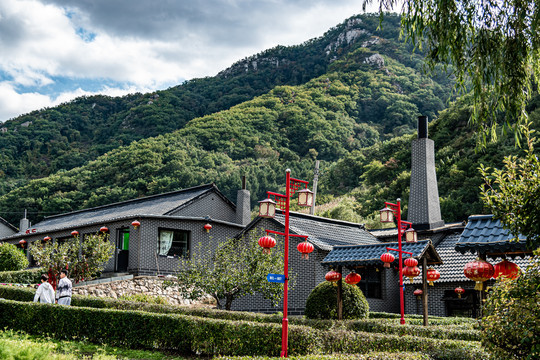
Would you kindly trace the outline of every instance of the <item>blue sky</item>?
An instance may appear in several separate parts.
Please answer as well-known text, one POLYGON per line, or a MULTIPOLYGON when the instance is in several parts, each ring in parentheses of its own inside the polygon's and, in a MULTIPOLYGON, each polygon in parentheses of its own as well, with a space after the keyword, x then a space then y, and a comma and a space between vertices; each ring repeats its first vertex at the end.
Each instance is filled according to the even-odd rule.
POLYGON ((172 87, 192 78, 212 76, 241 59, 277 45, 293 45, 321 35, 330 28, 362 10, 361 1, 339 0, 207 0, 203 1, 181 0, 1 0, 0 6, 0 122, 34 110, 56 105, 79 96, 99 93, 115 96, 136 92, 147 92, 172 87))

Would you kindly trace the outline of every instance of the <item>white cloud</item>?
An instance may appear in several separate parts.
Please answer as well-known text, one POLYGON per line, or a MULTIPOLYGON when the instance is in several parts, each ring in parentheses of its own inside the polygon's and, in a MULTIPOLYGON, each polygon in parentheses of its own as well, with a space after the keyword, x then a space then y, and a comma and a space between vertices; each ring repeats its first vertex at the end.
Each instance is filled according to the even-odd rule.
POLYGON ((85 81, 121 84, 116 88, 101 88, 110 95, 161 89, 176 85, 187 79, 214 75, 241 59, 277 45, 294 45, 321 35, 332 26, 361 11, 361 3, 344 0, 210 0, 206 2, 179 1, 115 0, 1 0, 0 8, 0 84, 4 97, 0 102, 0 121, 34 109, 57 104, 58 100, 89 93, 84 88, 85 81), (73 92, 74 86, 63 88, 57 78, 72 79, 83 88, 73 92), (54 93, 43 95, 45 89, 54 93))

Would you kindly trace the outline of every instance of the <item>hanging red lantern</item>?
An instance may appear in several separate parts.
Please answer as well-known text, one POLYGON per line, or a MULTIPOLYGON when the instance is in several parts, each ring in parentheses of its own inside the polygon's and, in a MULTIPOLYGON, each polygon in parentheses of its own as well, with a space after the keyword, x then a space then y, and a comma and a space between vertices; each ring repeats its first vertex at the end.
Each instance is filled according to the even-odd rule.
POLYGON ((354 285, 358 284, 361 280, 361 275, 360 275, 353 271, 354 272, 349 273, 345 278, 345 281, 347 284, 354 285))
POLYGON ((437 270, 433 268, 429 268, 426 272, 426 277, 429 284, 429 285, 433 286, 435 281, 439 279, 441 275, 440 274, 437 270))
POLYGON ((325 279, 330 282, 335 282, 339 281, 342 277, 341 273, 337 272, 333 270, 331 270, 325 275, 325 279))
POLYGON ((409 278, 411 284, 412 282, 413 284, 413 279, 420 274, 420 269, 416 266, 412 267, 408 267, 408 266, 403 269, 403 275, 409 278))
POLYGON ((267 236, 262 236, 258 241, 259 246, 263 247, 263 253, 268 254, 270 254, 271 250, 270 249, 274 247, 276 245, 276 241, 273 237, 267 236))
POLYGON ((418 265, 418 261, 415 259, 411 257, 404 259, 404 265, 408 267, 414 267, 418 265))
POLYGON ((520 269, 518 265, 509 261, 505 259, 505 260, 502 261, 494 265, 494 273, 493 277, 497 279, 497 278, 502 277, 512 279, 516 279, 520 274, 520 269))
POLYGON ((474 290, 483 290, 483 282, 488 280, 492 277, 494 273, 494 269, 493 265, 484 260, 478 258, 478 259, 469 263, 465 265, 464 272, 465 276, 470 279, 476 282, 474 290))
POLYGON ((391 253, 387 252, 383 254, 382 254, 380 258, 384 263, 384 267, 386 268, 390 268, 390 264, 395 260, 395 258, 391 253))
POLYGON ((206 231, 207 233, 212 229, 212 225, 208 223, 203 226, 203 227, 206 231))
POLYGON ((314 246, 306 240, 305 241, 300 243, 297 245, 297 249, 301 254, 301 258, 307 260, 309 259, 309 254, 314 251, 314 246))
POLYGON ((140 226, 140 222, 137 220, 135 220, 130 224, 136 229, 140 226))
POLYGON ((79 234, 80 233, 76 230, 75 230, 71 232, 71 234, 73 237, 77 237, 79 234))
POLYGON ((106 226, 102 226, 100 229, 100 233, 101 232, 105 233, 109 231, 109 230, 106 226))
POLYGON ((456 287, 454 291, 458 296, 458 298, 461 298, 461 295, 465 293, 465 290, 463 288, 459 287, 458 287, 457 288, 456 287))
POLYGON ((421 289, 417 289, 413 292, 413 296, 414 294, 418 299, 422 296, 423 292, 423 290, 421 289))
POLYGON ((43 239, 44 242, 46 242, 52 239, 51 238, 50 236, 45 236, 43 239))
POLYGON ((19 243, 23 249, 25 247, 27 243, 26 240, 23 239, 19 241, 19 243))

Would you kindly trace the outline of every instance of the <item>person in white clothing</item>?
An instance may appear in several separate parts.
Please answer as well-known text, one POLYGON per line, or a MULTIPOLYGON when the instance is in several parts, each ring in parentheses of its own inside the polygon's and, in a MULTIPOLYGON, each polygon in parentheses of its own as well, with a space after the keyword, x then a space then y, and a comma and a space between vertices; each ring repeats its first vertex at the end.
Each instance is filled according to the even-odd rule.
POLYGON ((41 283, 38 288, 35 294, 33 302, 48 303, 54 303, 55 297, 54 290, 52 286, 48 281, 48 277, 46 274, 42 274, 41 277, 41 283))
POLYGON ((56 291, 56 302, 60 305, 70 305, 71 301, 72 291, 72 282, 68 279, 67 274, 67 270, 61 270, 60 276, 60 280, 58 283, 56 291))

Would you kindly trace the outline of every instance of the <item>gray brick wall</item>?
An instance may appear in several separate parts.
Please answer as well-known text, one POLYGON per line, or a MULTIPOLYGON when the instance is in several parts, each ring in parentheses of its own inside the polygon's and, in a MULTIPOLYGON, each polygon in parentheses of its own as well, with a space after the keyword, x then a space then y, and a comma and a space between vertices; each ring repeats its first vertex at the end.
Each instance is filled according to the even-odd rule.
POLYGON ((208 216, 213 219, 236 223, 236 213, 234 208, 223 200, 219 195, 212 191, 205 194, 201 197, 196 199, 195 201, 188 205, 183 207, 179 210, 170 214, 172 216, 180 216, 203 217, 208 216))

